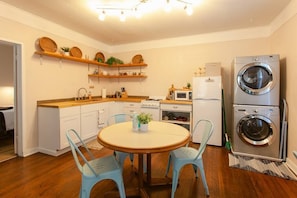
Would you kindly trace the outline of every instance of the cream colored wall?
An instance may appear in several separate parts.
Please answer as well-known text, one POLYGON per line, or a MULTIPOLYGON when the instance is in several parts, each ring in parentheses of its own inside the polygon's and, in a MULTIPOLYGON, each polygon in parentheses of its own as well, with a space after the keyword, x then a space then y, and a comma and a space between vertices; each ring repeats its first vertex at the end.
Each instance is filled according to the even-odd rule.
POLYGON ((277 31, 271 36, 271 41, 272 51, 280 53, 281 61, 281 98, 285 98, 288 104, 288 163, 294 165, 297 172, 297 159, 293 156, 292 152, 297 150, 297 146, 296 142, 297 138, 297 124, 296 120, 297 114, 297 105, 296 101, 297 95, 296 87, 297 67, 297 58, 296 54, 297 50, 297 16, 295 16, 285 24, 277 31))

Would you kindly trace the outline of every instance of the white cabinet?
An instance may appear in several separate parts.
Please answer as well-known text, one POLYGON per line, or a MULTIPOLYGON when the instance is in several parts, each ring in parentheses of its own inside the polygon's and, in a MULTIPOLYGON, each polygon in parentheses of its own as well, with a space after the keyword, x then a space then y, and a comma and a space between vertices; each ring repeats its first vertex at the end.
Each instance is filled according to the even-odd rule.
POLYGON ((136 113, 140 113, 141 104, 138 102, 123 102, 123 113, 128 114, 133 114, 134 112, 136 113))
POLYGON ((113 102, 111 106, 110 104, 109 112, 109 116, 111 116, 117 114, 123 113, 123 102, 113 102))
POLYGON ((180 125, 184 127, 190 131, 191 133, 192 127, 192 105, 188 104, 161 104, 160 117, 161 121, 168 122, 180 125))
POLYGON ((82 139, 87 139, 93 137, 97 135, 99 130, 99 123, 98 125, 99 119, 99 105, 97 102, 96 104, 82 105, 81 108, 80 123, 81 121, 81 132, 80 134, 82 139))
POLYGON ((58 155, 59 151, 69 146, 68 142, 66 138, 66 130, 73 129, 80 133, 80 106, 76 106, 74 107, 62 108, 58 108, 38 107, 38 121, 39 143, 40 152, 52 155, 58 155))

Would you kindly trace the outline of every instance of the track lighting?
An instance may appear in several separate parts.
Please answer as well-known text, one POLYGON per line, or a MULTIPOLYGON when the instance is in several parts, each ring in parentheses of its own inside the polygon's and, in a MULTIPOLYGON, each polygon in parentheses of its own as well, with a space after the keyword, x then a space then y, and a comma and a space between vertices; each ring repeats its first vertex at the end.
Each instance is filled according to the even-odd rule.
POLYGON ((153 8, 156 10, 162 7, 163 7, 166 12, 170 12, 173 8, 180 8, 178 7, 184 8, 185 11, 189 16, 193 14, 193 3, 197 4, 202 0, 146 0, 135 0, 134 5, 133 3, 128 4, 122 3, 119 1, 118 3, 112 2, 114 3, 101 4, 95 3, 92 5, 98 12, 98 18, 100 21, 104 21, 106 17, 106 16, 110 16, 115 15, 119 17, 120 21, 125 21, 127 16, 133 16, 137 18, 140 18, 148 9, 153 12, 153 8))

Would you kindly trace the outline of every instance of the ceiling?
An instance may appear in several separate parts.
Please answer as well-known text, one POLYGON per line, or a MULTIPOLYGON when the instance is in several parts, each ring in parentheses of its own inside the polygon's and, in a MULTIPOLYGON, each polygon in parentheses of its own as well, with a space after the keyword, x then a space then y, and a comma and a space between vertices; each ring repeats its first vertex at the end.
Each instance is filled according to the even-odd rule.
MULTIPOLYGON (((183 8, 177 9, 173 9, 169 14, 160 9, 155 12, 148 13, 144 15, 140 19, 128 17, 125 22, 121 22, 118 17, 108 17, 103 21, 98 20, 98 13, 89 7, 89 1, 96 1, 96 0, 52 0, 48 1, 44 0, 0 0, 6 3, 26 11, 43 18, 49 20, 99 41, 108 45, 116 45, 178 37, 211 33, 216 32, 257 27, 268 26, 281 11, 289 4, 291 0, 202 0, 201 4, 195 6, 193 16, 187 16, 183 8)), ((130 0, 97 0, 99 2, 127 2, 130 0)), ((161 0, 150 0, 159 2, 161 0)))

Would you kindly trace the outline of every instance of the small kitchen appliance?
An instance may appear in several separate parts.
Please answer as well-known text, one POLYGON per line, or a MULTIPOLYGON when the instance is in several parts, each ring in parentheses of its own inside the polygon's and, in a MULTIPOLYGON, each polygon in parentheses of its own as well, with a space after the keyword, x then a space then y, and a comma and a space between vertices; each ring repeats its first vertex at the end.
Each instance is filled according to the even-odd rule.
POLYGON ((184 90, 182 89, 178 90, 178 89, 174 91, 174 98, 175 100, 188 101, 192 100, 192 90, 184 90))

